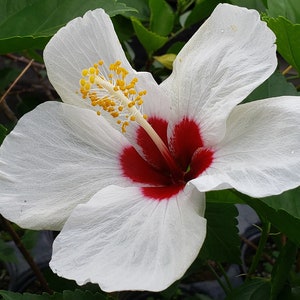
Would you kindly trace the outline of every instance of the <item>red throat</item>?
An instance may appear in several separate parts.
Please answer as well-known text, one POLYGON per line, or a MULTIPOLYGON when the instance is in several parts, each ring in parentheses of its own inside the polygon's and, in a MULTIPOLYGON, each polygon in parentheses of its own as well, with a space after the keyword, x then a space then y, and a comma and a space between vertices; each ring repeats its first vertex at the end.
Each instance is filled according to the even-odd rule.
POLYGON ((169 157, 172 162, 166 160, 152 140, 142 127, 139 128, 137 134, 137 143, 141 148, 142 152, 142 156, 131 146, 124 149, 120 156, 120 161, 124 176, 128 178, 133 182, 141 184, 143 194, 147 197, 156 200, 168 199, 180 192, 188 181, 198 176, 206 170, 211 164, 213 160, 213 150, 204 147, 199 126, 192 119, 184 118, 174 128, 168 143, 167 134, 167 129, 168 125, 166 120, 151 117, 148 121, 167 147, 169 157))

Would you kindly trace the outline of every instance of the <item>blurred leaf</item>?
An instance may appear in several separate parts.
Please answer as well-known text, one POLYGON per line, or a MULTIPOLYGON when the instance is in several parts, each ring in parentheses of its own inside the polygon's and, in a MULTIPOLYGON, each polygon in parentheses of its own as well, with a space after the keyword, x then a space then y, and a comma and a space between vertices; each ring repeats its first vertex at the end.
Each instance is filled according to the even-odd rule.
POLYGON ((300 188, 296 188, 298 189, 290 190, 285 192, 280 195, 267 197, 259 199, 253 199, 247 196, 241 195, 242 199, 256 211, 260 215, 268 219, 274 226, 288 237, 288 238, 299 246, 300 246, 300 237, 299 233, 300 223, 300 188))
POLYGON ((203 246, 200 252, 200 258, 205 259, 214 260, 219 262, 240 263, 240 239, 238 233, 237 222, 236 218, 238 214, 237 207, 236 209, 235 205, 222 203, 207 203, 207 207, 205 216, 207 219, 207 233, 205 241, 203 246))
POLYGON ((23 235, 22 238, 22 242, 26 249, 30 250, 31 249, 35 246, 39 235, 39 231, 29 230, 25 230, 23 235))
POLYGON ((194 24, 198 22, 203 20, 209 16, 217 5, 221 2, 223 3, 228 1, 210 0, 201 0, 197 1, 195 6, 187 18, 184 25, 185 27, 189 27, 194 24))
POLYGON ((132 22, 128 19, 120 15, 119 15, 112 18, 112 21, 119 40, 121 42, 123 42, 130 39, 134 34, 133 25, 132 27, 132 22))
POLYGON ((185 44, 185 42, 183 42, 179 41, 174 43, 168 48, 167 53, 176 54, 178 54, 185 44))
POLYGON ((0 124, 0 145, 1 145, 3 141, 6 136, 7 132, 7 129, 3 126, 0 124))
POLYGON ((0 261, 7 262, 12 262, 16 261, 16 258, 14 250, 9 244, 1 239, 0 240, 0 261))
POLYGON ((254 279, 250 281, 248 281, 236 289, 226 297, 226 300, 265 300, 270 299, 270 283, 264 279, 254 279))
POLYGON ((271 300, 276 300, 278 296, 284 288, 284 287, 288 280, 292 267, 295 262, 296 256, 298 251, 298 247, 290 241, 288 239, 286 243, 283 247, 280 252, 278 259, 277 259, 272 271, 271 280, 271 300))
POLYGON ((76 17, 82 15, 88 10, 102 7, 110 16, 114 16, 118 14, 124 14, 129 11, 135 10, 126 6, 126 4, 118 2, 115 0, 108 1, 104 0, 84 0, 86 1, 77 0, 0 0, 1 11, 0 16, 0 53, 15 52, 21 50, 34 48, 39 49, 43 48, 50 38, 60 27, 64 26, 67 22, 76 17))
POLYGON ((172 70, 173 68, 173 61, 175 60, 176 56, 176 54, 170 53, 159 56, 154 56, 154 59, 158 61, 160 63, 165 67, 168 69, 172 70))
MULTIPOLYGON (((292 288, 291 293, 291 298, 288 300, 299 300, 300 298, 300 286, 299 286, 292 288)), ((283 298, 286 299, 288 298, 283 298)))
POLYGON ((230 2, 234 5, 235 5, 248 8, 251 9, 255 9, 260 12, 264 12, 266 9, 265 1, 259 0, 231 0, 230 2))
POLYGON ((300 42, 299 44, 300 36, 300 24, 294 24, 290 21, 283 17, 273 18, 268 17, 263 15, 263 20, 267 22, 269 27, 272 29, 275 34, 277 39, 276 42, 278 51, 286 61, 296 69, 297 69, 298 73, 300 72, 300 42))
POLYGON ((127 7, 133 8, 136 10, 134 11, 127 11, 126 14, 122 14, 128 17, 135 17, 140 20, 143 21, 148 21, 150 17, 150 13, 149 6, 148 4, 149 0, 120 0, 120 2, 125 3, 127 7))
POLYGON ((95 293, 99 292, 99 285, 97 284, 88 283, 83 286, 78 286, 74 280, 70 280, 62 277, 60 277, 55 273, 48 267, 44 269, 43 270, 43 274, 45 277, 48 284, 51 289, 61 293, 62 292, 66 290, 74 290, 79 289, 83 291, 87 290, 93 293, 95 293))
POLYGON ((99 293, 94 294, 88 291, 74 290, 76 291, 65 291, 62 293, 55 293, 51 295, 45 293, 41 295, 37 295, 28 293, 21 294, 8 291, 5 291, 1 290, 0 293, 4 300, 88 300, 103 300, 108 299, 103 295, 99 293))
POLYGON ((20 72, 19 70, 12 68, 5 67, 0 70, 0 94, 8 87, 19 74, 20 72))
POLYGON ((166 36, 171 33, 171 32, 173 28, 175 17, 175 15, 172 9, 166 1, 162 0, 149 0, 149 5, 151 13, 150 20, 150 30, 162 36, 166 36))
POLYGON ((135 18, 131 18, 134 29, 135 32, 140 42, 146 50, 148 54, 151 54, 156 50, 162 47, 168 40, 168 38, 166 37, 161 36, 153 32, 152 32, 143 26, 141 22, 137 19, 135 18))
POLYGON ((177 0, 177 10, 179 14, 181 14, 185 12, 188 8, 189 7, 195 2, 197 1, 195 0, 177 0))
POLYGON ((272 17, 276 18, 280 16, 284 17, 288 19, 294 23, 300 23, 300 1, 298 0, 268 0, 268 5, 267 14, 271 17, 272 17))
POLYGON ((244 102, 248 102, 256 100, 285 95, 295 96, 299 94, 293 84, 287 82, 285 78, 280 72, 276 71, 263 83, 250 94, 244 101, 244 102))
POLYGON ((37 106, 42 103, 42 99, 41 99, 40 95, 31 93, 32 94, 28 93, 30 94, 26 94, 22 95, 22 101, 18 104, 16 114, 21 117, 22 116, 26 113, 32 110, 37 106))

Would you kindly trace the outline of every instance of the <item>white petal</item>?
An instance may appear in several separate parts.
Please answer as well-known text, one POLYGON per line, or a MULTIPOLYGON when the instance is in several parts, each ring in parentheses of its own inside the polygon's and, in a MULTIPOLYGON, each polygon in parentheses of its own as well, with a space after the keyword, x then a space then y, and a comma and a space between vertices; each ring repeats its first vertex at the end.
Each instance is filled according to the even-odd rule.
POLYGON ((92 107, 89 101, 84 101, 79 92, 79 81, 82 76, 81 71, 92 66, 100 60, 104 60, 104 76, 109 74, 109 65, 119 60, 124 68, 129 71, 128 82, 135 76, 139 80, 137 86, 137 91, 147 90, 147 94, 143 99, 148 103, 147 114, 160 113, 162 109, 169 110, 169 100, 160 90, 157 84, 150 73, 144 72, 136 72, 129 64, 116 34, 112 23, 108 15, 101 8, 93 11, 89 11, 82 17, 75 18, 57 32, 49 42, 44 51, 44 59, 49 79, 64 102, 86 108, 97 110, 97 107, 92 107))
POLYGON ((92 111, 56 102, 49 102, 39 106, 33 111, 25 115, 19 122, 13 131, 8 135, 0 149, 0 184, 1 188, 0 201, 0 213, 10 220, 25 228, 40 229, 60 229, 72 210, 77 204, 86 202, 103 187, 113 183, 121 185, 125 184, 118 163, 118 156, 123 146, 128 144, 123 136, 109 126, 92 111))
POLYGON ((107 66, 117 60, 121 60, 123 64, 127 69, 132 70, 127 60, 117 37, 110 19, 103 9, 98 9, 93 11, 89 11, 82 17, 75 18, 57 32, 46 46, 44 52, 44 59, 49 79, 57 91, 64 102, 84 107, 88 106, 87 102, 83 101, 80 95, 75 92, 79 90, 79 81, 81 77, 81 71, 92 66, 102 58, 107 66))
POLYGON ((281 193, 286 190, 297 187, 300 183, 300 97, 286 97, 271 98, 266 100, 257 101, 237 106, 229 117, 227 124, 226 135, 224 139, 217 147, 213 164, 206 172, 191 182, 201 191, 205 191, 213 189, 220 189, 232 187, 244 193, 254 197, 262 197, 281 193))
POLYGON ((174 69, 172 75, 160 85, 170 93, 174 114, 176 119, 187 116, 199 122, 205 144, 211 146, 221 140, 225 133, 225 126, 226 120, 233 107, 243 100, 254 89, 271 75, 277 65, 276 56, 275 36, 263 21, 261 22, 258 12, 226 4, 219 4, 210 17, 193 36, 178 55, 174 63, 174 69))
POLYGON ((58 275, 75 280, 81 285, 89 282, 98 283, 102 290, 109 292, 123 290, 142 290, 159 291, 166 288, 182 276, 196 257, 203 243, 206 233, 206 221, 203 217, 205 204, 204 194, 200 193, 195 189, 187 194, 183 191, 171 199, 158 201, 144 197, 137 187, 125 188, 110 186, 97 193, 88 203, 76 207, 61 232, 55 240, 52 259, 50 266, 58 275))

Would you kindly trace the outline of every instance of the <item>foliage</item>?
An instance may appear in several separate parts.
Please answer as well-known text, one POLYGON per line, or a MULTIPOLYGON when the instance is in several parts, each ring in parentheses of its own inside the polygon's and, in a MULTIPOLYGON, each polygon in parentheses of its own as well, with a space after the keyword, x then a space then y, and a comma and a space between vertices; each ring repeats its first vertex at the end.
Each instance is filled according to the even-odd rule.
MULTIPOLYGON (((150 71, 159 82, 171 73, 173 58, 192 34, 205 20, 220 1, 214 0, 179 0, 175 1, 159 0, 110 0, 0 0, 0 50, 2 67, 0 71, 0 94, 5 95, 0 101, 0 144, 4 139, 6 134, 11 130, 17 119, 43 101, 56 99, 57 97, 47 80, 40 52, 56 31, 76 16, 80 16, 88 10, 102 7, 111 16, 123 46, 132 64, 140 70, 150 71), (11 93, 4 94, 26 64, 30 63, 31 59, 36 60, 31 66, 30 82, 20 79, 20 85, 13 85, 11 93)), ((208 192, 207 197, 207 207, 208 233, 206 241, 197 259, 184 278, 185 284, 196 273, 208 266, 211 260, 220 265, 236 263, 240 265, 240 239, 236 223, 237 211, 234 205, 238 203, 249 204, 261 218, 262 228, 272 228, 272 233, 278 233, 279 238, 273 240, 279 252, 271 271, 270 278, 256 278, 250 274, 241 286, 234 288, 227 282, 225 288, 228 300, 267 299, 299 299, 300 291, 299 249, 300 243, 300 188, 279 195, 260 199, 252 199, 248 196, 230 191, 208 192)), ((262 13, 262 17, 276 34, 278 51, 283 58, 280 62, 278 70, 244 101, 250 101, 282 95, 299 95, 298 87, 300 67, 300 0, 254 0, 250 1, 240 0, 232 0, 227 2, 256 9, 262 13), (294 67, 285 70, 288 65, 294 67)), ((48 270, 44 274, 56 291, 53 295, 44 294, 38 295, 27 293, 22 294, 1 290, 0 295, 6 300, 48 299, 58 300, 105 299, 124 298, 128 294, 107 295, 99 291, 98 286, 89 285, 80 290, 75 283, 59 278, 48 270)), ((199 293, 189 297, 177 284, 166 292, 150 295, 148 299, 190 299, 209 299, 199 293)), ((2 233, 0 241, 0 260, 7 262, 15 260, 7 243, 7 239, 2 233)), ((25 233, 25 240, 29 237, 29 244, 34 244, 33 233, 25 233)), ((259 249, 263 249, 266 245, 259 243, 259 249)), ((269 232, 262 232, 262 235, 271 236, 269 232)))

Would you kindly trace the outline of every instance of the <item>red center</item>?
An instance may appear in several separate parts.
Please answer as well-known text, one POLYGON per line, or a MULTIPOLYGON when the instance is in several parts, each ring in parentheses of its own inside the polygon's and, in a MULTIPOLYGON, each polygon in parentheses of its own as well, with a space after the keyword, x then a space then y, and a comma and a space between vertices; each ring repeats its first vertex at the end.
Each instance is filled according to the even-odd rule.
POLYGON ((120 157, 120 161, 124 175, 132 180, 133 182, 145 184, 142 189, 144 196, 157 200, 168 199, 182 190, 188 181, 198 176, 210 166, 213 160, 213 150, 204 148, 199 126, 192 120, 185 118, 175 126, 172 135, 168 142, 167 135, 167 121, 162 119, 154 118, 149 118, 148 121, 167 146, 177 166, 176 169, 169 166, 154 143, 142 127, 138 129, 137 136, 137 143, 141 148, 143 152, 143 157, 139 155, 133 146, 128 147, 124 149, 120 157))

